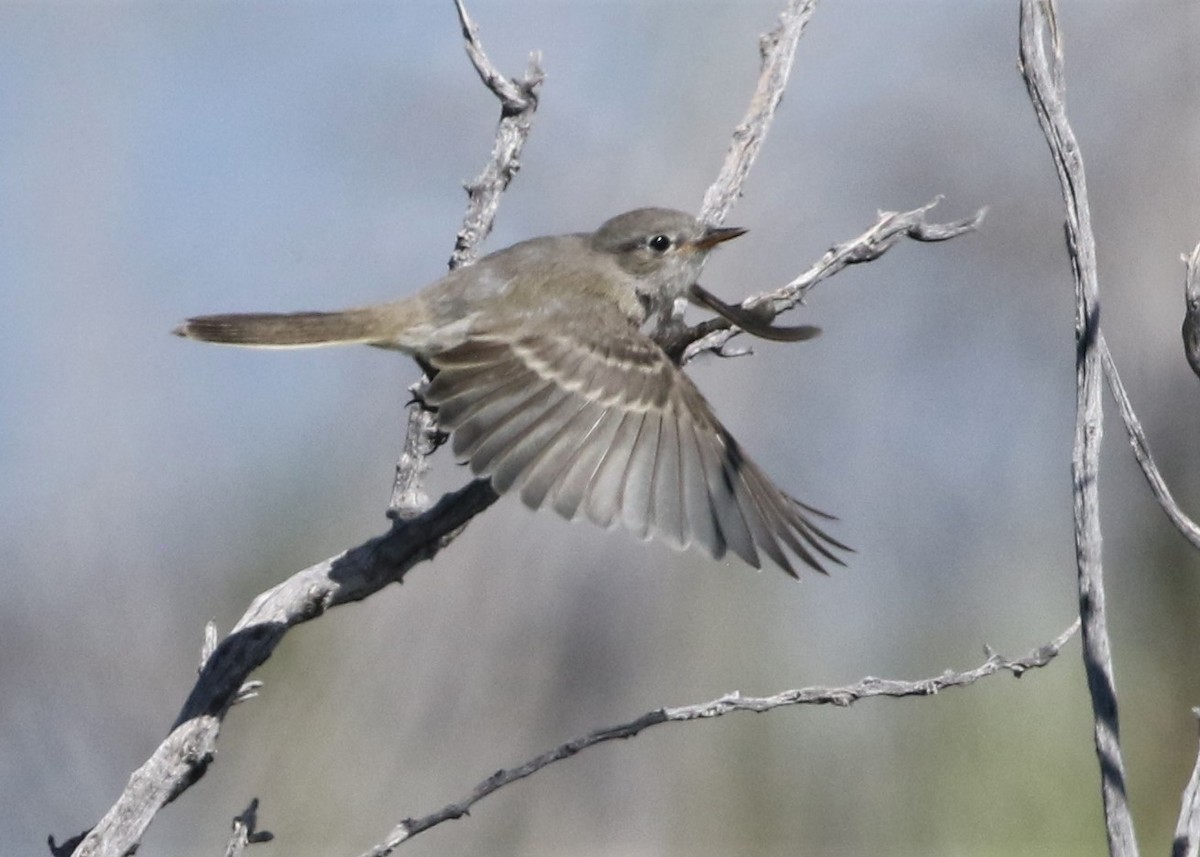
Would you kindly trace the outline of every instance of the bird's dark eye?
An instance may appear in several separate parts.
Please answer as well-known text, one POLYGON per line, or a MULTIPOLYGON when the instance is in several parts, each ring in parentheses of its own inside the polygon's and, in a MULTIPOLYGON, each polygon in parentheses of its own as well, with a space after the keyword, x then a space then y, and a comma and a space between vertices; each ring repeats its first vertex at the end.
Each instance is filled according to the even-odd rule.
POLYGON ((653 250, 659 253, 667 251, 672 245, 670 237, 664 234, 659 234, 651 237, 648 242, 648 246, 653 250))

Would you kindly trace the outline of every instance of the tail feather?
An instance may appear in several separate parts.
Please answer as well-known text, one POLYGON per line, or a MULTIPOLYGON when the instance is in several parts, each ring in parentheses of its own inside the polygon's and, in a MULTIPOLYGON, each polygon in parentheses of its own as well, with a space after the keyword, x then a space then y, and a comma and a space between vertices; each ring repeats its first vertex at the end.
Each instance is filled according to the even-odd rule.
POLYGON ((337 344, 367 343, 384 339, 393 331, 383 328, 395 326, 385 324, 379 313, 368 310, 349 310, 336 312, 261 313, 208 315, 190 318, 172 331, 175 335, 201 341, 242 346, 275 348, 302 347, 337 344))

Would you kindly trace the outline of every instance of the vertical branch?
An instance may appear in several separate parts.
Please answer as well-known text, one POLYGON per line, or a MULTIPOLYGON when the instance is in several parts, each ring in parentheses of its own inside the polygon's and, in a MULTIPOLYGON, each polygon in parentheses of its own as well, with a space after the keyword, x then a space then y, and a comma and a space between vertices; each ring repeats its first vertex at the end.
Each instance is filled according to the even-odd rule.
POLYGON ((1182 332, 1185 354, 1187 360, 1194 373, 1200 376, 1200 243, 1198 243, 1189 255, 1182 256, 1186 266, 1185 283, 1185 316, 1182 328, 1182 332))
MULTIPOLYGON (((760 74, 742 122, 734 129, 733 138, 718 176, 705 193, 699 216, 705 223, 717 225, 722 223, 742 191, 742 186, 761 148, 787 86, 799 41, 818 0, 789 0, 775 29, 761 36, 759 42, 760 74)), ((678 298, 672 306, 665 307, 656 325, 656 337, 666 340, 681 338, 687 298, 678 298)))
POLYGON ((470 202, 450 260, 450 267, 455 268, 473 260, 478 244, 490 233, 501 196, 519 170, 521 152, 531 130, 533 116, 538 104, 538 89, 544 78, 539 52, 530 54, 527 70, 521 78, 507 78, 498 70, 487 56, 479 39, 477 26, 469 16, 461 0, 454 0, 467 53, 480 79, 501 103, 501 115, 491 156, 482 173, 466 187, 470 202))
POLYGON ((1200 526, 1185 514, 1173 496, 1167 483, 1152 457, 1147 437, 1134 411, 1128 394, 1121 381, 1115 361, 1101 331, 1099 338, 1099 346, 1105 374, 1109 388, 1124 423, 1134 456, 1146 479, 1153 495, 1173 525, 1194 547, 1200 549, 1200 526))
POLYGON ((700 219, 712 224, 721 224, 741 192, 743 183, 758 154, 787 86, 799 40, 815 8, 817 0, 789 0, 777 27, 760 38, 761 71, 743 121, 735 128, 731 145, 718 176, 706 192, 700 211, 700 219))
POLYGON ((1020 20, 1020 67, 1042 130, 1052 151, 1066 207, 1066 240, 1075 280, 1076 319, 1077 418, 1072 462, 1077 576, 1085 669, 1093 707, 1095 744, 1101 771, 1101 786, 1110 855, 1128 857, 1138 853, 1127 797, 1125 772, 1120 748, 1116 689, 1111 658, 1103 584, 1098 493, 1099 453, 1102 435, 1102 373, 1099 344, 1099 309, 1094 237, 1091 227, 1082 156, 1065 112, 1062 54, 1054 0, 1022 0, 1020 20), (1054 54, 1047 56, 1047 39, 1054 54))
MULTIPOLYGON (((538 90, 544 78, 538 52, 531 53, 525 74, 519 78, 508 78, 499 71, 484 51, 476 25, 467 12, 462 0, 454 0, 467 54, 480 79, 501 103, 501 114, 491 155, 481 174, 466 186, 469 202, 449 263, 451 269, 473 262, 479 244, 490 234, 501 197, 519 170, 521 152, 531 130, 533 117, 538 105, 538 90)), ((424 479, 428 468, 427 459, 442 440, 434 412, 424 406, 423 395, 430 379, 425 374, 409 388, 413 398, 408 407, 406 435, 403 450, 397 464, 387 515, 394 520, 412 519, 428 510, 430 501, 424 489, 424 479)))
POLYGON ((425 407, 423 400, 424 393, 429 384, 429 377, 423 374, 408 388, 412 397, 407 405, 406 428, 402 451, 396 465, 393 486, 387 514, 394 520, 410 520, 418 516, 428 509, 430 500, 424 488, 426 475, 429 469, 428 458, 436 449, 441 437, 435 412, 425 407))
MULTIPOLYGON (((1181 809, 1172 845, 1172 857, 1196 857, 1200 852, 1200 756, 1198 756, 1181 801, 1181 809)), ((1200 717, 1200 709, 1193 709, 1193 715, 1200 717)))

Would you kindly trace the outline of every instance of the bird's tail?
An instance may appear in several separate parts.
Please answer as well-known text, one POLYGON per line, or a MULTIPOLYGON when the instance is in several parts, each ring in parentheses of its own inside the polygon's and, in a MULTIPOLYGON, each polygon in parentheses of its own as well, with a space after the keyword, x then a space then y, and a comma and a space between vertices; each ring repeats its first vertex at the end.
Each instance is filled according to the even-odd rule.
POLYGON ((260 313, 207 315, 190 318, 172 331, 175 335, 200 341, 249 347, 282 348, 381 342, 396 332, 395 319, 375 308, 328 312, 260 313))

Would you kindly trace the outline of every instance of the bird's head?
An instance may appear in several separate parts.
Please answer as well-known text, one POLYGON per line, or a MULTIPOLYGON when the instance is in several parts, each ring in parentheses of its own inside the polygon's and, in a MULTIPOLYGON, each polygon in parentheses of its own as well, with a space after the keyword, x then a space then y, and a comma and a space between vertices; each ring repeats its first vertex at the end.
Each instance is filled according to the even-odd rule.
POLYGON ((622 269, 633 276, 638 296, 652 306, 657 307, 684 295, 691 284, 697 280, 708 252, 717 244, 742 235, 747 230, 739 228, 712 227, 683 212, 659 208, 642 208, 619 215, 606 222, 591 236, 595 250, 612 254, 622 269))

